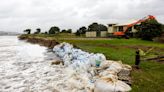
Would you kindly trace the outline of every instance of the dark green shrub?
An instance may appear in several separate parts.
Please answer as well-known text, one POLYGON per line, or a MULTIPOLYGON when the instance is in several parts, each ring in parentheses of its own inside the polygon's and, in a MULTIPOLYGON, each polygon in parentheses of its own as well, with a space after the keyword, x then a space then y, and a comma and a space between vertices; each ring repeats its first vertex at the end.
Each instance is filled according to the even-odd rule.
POLYGON ((137 28, 139 31, 137 33, 137 37, 138 37, 144 40, 153 40, 154 37, 157 37, 161 35, 162 33, 162 25, 155 20, 148 20, 146 21, 141 23, 137 28))

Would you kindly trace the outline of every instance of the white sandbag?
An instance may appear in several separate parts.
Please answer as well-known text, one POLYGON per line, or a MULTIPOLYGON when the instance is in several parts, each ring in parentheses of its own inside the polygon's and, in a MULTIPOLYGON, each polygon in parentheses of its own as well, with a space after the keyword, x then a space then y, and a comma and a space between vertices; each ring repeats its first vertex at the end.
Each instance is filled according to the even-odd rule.
POLYGON ((85 86, 85 91, 83 92, 93 92, 94 88, 94 80, 90 80, 90 78, 94 78, 86 73, 84 74, 80 74, 79 76, 81 80, 82 80, 85 86))
POLYGON ((117 73, 116 73, 113 71, 106 70, 100 73, 99 74, 100 77, 103 78, 108 78, 112 80, 113 81, 117 81, 118 79, 117 73))
POLYGON ((107 70, 116 71, 114 72, 119 73, 123 67, 121 63, 115 62, 113 62, 108 68, 107 70))
POLYGON ((101 80, 97 80, 95 84, 95 87, 94 92, 126 92, 131 90, 131 87, 125 83, 121 81, 117 80, 119 81, 114 82, 110 79, 99 79, 101 80))
POLYGON ((85 86, 85 88, 86 92, 94 92, 94 90, 95 86, 93 82, 89 81, 88 81, 85 86))
POLYGON ((79 90, 86 88, 85 87, 85 85, 83 84, 81 79, 79 79, 77 80, 72 78, 67 81, 69 83, 67 83, 70 87, 71 88, 73 89, 76 88, 79 90))
POLYGON ((109 60, 105 60, 107 61, 101 63, 100 66, 101 69, 105 69, 109 67, 114 61, 109 60))
POLYGON ((129 65, 125 64, 123 65, 123 69, 125 69, 131 71, 132 69, 133 68, 129 65))

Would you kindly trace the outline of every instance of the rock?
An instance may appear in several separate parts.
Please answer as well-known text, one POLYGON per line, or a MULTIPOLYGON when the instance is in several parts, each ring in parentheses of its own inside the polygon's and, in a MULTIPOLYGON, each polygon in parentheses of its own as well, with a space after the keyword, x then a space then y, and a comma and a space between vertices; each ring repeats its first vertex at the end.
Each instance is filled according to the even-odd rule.
POLYGON ((56 61, 51 62, 51 65, 58 65, 62 63, 63 62, 58 60, 56 61))

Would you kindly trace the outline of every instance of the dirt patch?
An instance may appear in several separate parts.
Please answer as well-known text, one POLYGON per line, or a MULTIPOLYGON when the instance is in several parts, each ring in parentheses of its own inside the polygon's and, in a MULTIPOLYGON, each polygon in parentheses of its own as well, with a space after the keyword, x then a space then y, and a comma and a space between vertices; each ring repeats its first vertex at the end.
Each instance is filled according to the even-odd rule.
POLYGON ((134 46, 124 46, 122 47, 127 48, 135 49, 138 50, 136 49, 148 50, 152 48, 151 46, 145 46, 141 45, 138 45, 134 46))
POLYGON ((97 46, 106 47, 110 47, 116 49, 128 48, 137 50, 138 49, 147 50, 153 47, 150 46, 146 46, 140 45, 133 46, 135 45, 131 46, 129 46, 125 45, 127 46, 123 45, 118 45, 120 46, 109 44, 101 44, 97 46))
POLYGON ((101 44, 97 46, 104 47, 110 47, 116 49, 120 49, 120 46, 118 46, 110 44, 101 44))
POLYGON ((153 48, 153 50, 157 52, 159 51, 161 51, 159 52, 164 51, 164 48, 154 47, 150 46, 136 45, 135 46, 133 45, 129 46, 131 45, 127 46, 129 45, 124 46, 126 45, 118 45, 120 46, 109 44, 101 44, 97 46, 104 47, 109 47, 110 49, 110 47, 115 49, 119 49, 128 48, 138 50, 136 49, 141 49, 145 51, 149 50, 149 49, 153 48))

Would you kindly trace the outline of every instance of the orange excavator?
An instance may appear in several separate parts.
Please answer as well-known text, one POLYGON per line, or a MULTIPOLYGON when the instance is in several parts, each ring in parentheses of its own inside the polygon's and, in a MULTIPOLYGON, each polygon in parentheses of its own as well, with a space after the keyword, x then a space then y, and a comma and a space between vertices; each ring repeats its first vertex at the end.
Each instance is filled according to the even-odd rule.
POLYGON ((141 19, 133 23, 129 24, 124 27, 126 27, 125 30, 118 32, 114 32, 113 35, 117 37, 123 37, 128 38, 126 37, 130 38, 126 35, 126 33, 130 27, 131 27, 137 24, 144 22, 148 20, 156 20, 156 18, 154 16, 150 15, 148 15, 148 16, 141 19))

